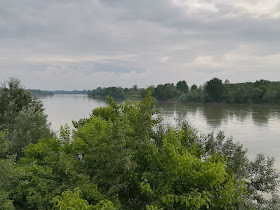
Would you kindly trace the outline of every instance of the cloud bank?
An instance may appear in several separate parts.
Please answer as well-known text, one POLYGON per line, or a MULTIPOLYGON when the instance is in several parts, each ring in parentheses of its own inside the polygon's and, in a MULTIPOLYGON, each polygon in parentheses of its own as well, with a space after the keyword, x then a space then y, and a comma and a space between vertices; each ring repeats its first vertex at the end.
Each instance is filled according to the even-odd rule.
POLYGON ((24 0, 19 1, 0 1, 0 73, 2 82, 9 77, 15 77, 21 79, 26 88, 55 89, 92 89, 98 87, 117 86, 130 87, 136 83, 139 87, 168 82, 176 82, 183 79, 189 84, 202 84, 213 77, 217 77, 235 82, 254 81, 258 79, 279 80, 280 47, 280 2, 275 0, 240 0, 230 1, 214 0, 210 1, 202 0, 144 0, 140 1, 132 0, 89 0, 77 1, 71 0, 51 1, 24 0))

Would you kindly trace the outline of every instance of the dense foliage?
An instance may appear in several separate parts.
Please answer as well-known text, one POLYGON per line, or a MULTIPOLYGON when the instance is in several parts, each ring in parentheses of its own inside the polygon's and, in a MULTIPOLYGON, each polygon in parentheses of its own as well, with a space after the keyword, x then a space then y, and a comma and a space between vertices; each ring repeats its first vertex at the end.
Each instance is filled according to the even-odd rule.
MULTIPOLYGON (((58 137, 45 135, 45 129, 34 129, 31 122, 35 122, 40 127, 48 128, 47 124, 40 124, 40 115, 35 114, 31 120, 23 122, 6 118, 1 121, 4 129, 0 133, 0 209, 148 209, 279 209, 279 200, 276 194, 279 178, 277 171, 273 167, 274 159, 258 155, 254 161, 247 160, 246 150, 239 144, 225 138, 222 132, 215 136, 213 134, 201 135, 186 122, 179 119, 175 127, 164 125, 160 114, 155 108, 151 87, 143 100, 134 102, 129 101, 119 104, 107 96, 108 106, 94 109, 90 117, 73 123, 75 128, 72 133, 68 125, 63 126, 58 137), (18 141, 10 141, 9 136, 17 123, 25 128, 16 136, 26 143, 18 141), (19 160, 8 152, 12 146, 18 144, 24 151, 19 160), (273 199, 268 200, 263 197, 264 192, 271 194, 273 199), (38 141, 30 141, 29 136, 36 137, 38 141), (8 122, 14 126, 6 126, 8 122)), ((15 83, 19 84, 13 90, 22 94, 5 94, 17 104, 21 104, 22 95, 29 96, 30 92, 23 91, 17 80, 12 80, 10 87, 3 86, 1 91, 9 92, 15 83)), ((18 110, 7 107, 2 116, 19 116, 25 106, 18 110)), ((1 106, 5 107, 7 100, 0 100, 1 106)), ((28 113, 23 116, 28 116, 36 113, 36 109, 28 113)), ((32 104, 41 104, 35 100, 32 104)))
POLYGON ((4 84, 0 89, 0 131, 6 132, 6 137, 10 145, 8 150, 8 154, 16 154, 18 159, 20 157, 24 154, 23 153, 22 149, 30 143, 36 143, 42 138, 48 138, 53 135, 51 131, 47 122, 47 116, 42 112, 44 111, 42 103, 37 99, 32 97, 31 92, 24 89, 18 80, 12 78, 4 84))
POLYGON ((205 100, 208 101, 213 102, 211 101, 217 102, 221 101, 224 93, 224 86, 221 80, 217 78, 213 78, 213 79, 207 82, 205 86, 205 96, 206 94, 205 100))

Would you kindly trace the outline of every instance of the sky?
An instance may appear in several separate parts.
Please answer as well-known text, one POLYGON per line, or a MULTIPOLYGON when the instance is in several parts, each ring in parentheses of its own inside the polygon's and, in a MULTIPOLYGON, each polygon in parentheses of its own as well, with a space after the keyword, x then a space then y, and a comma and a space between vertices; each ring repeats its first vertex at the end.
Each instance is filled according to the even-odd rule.
POLYGON ((73 0, 0 0, 0 82, 4 82, 10 77, 19 78, 25 88, 48 90, 79 90, 113 86, 130 87, 134 85, 141 87, 166 83, 176 83, 181 80, 185 80, 190 85, 195 84, 200 85, 215 77, 235 83, 264 79, 274 81, 280 81, 280 0, 236 0, 232 1, 218 0, 73 0))

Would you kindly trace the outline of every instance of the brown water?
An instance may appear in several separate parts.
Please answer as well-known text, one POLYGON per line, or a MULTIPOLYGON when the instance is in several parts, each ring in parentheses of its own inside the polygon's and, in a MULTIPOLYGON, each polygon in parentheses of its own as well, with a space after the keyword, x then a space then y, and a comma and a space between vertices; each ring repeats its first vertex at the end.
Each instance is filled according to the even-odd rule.
MULTIPOLYGON (((263 106, 241 105, 216 105, 212 104, 202 105, 204 104, 194 105, 183 104, 172 102, 157 102, 155 106, 163 110, 164 117, 166 121, 172 124, 175 123, 174 118, 178 118, 180 116, 188 120, 195 128, 204 133, 224 131, 226 136, 232 136, 234 141, 238 141, 248 148, 248 154, 249 158, 253 158, 258 153, 263 153, 268 156, 274 156, 276 159, 276 165, 280 170, 280 106, 263 106)), ((107 105, 105 101, 89 98, 85 95, 56 95, 48 97, 40 97, 44 104, 48 118, 52 125, 53 130, 58 131, 61 125, 67 124, 71 125, 72 120, 78 120, 88 116, 94 108, 107 105)))

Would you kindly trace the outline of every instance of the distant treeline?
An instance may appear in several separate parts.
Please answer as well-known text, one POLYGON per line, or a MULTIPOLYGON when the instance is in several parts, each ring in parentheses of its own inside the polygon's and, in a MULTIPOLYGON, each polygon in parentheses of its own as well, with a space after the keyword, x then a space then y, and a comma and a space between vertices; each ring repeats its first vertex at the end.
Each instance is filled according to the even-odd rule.
POLYGON ((171 100, 176 99, 180 102, 213 103, 225 103, 248 104, 252 103, 257 104, 267 103, 276 104, 280 104, 280 82, 273 82, 261 79, 255 82, 251 82, 231 84, 228 80, 223 81, 217 78, 214 78, 208 81, 203 85, 198 87, 196 85, 192 85, 190 89, 185 82, 186 81, 181 81, 176 84, 177 85, 171 84, 158 85, 154 90, 153 96, 160 100, 171 100), (182 88, 182 84, 184 84, 184 88, 182 88))
MULTIPOLYGON (((180 81, 175 85, 172 83, 161 84, 157 86, 152 86, 152 95, 158 100, 175 100, 184 103, 223 103, 246 104, 252 103, 257 104, 267 103, 272 104, 280 104, 280 82, 274 82, 262 79, 255 82, 251 82, 231 84, 228 80, 223 81, 217 78, 213 78, 200 86, 193 84, 190 88, 185 80, 180 81)), ((131 88, 114 87, 102 88, 100 87, 94 90, 88 91, 88 95, 94 97, 104 97, 108 95, 116 99, 135 98, 140 98, 144 97, 147 89, 139 88, 135 85, 131 88)))
POLYGON ((54 92, 52 91, 48 91, 36 89, 28 89, 31 91, 32 95, 54 95, 54 92))
POLYGON ((68 91, 62 90, 48 91, 36 89, 30 89, 30 90, 33 96, 34 95, 47 95, 62 94, 87 94, 88 91, 86 90, 79 91, 79 90, 68 91))
POLYGON ((113 87, 104 88, 98 87, 97 89, 91 90, 88 91, 88 95, 95 98, 104 98, 108 95, 114 98, 115 99, 135 98, 143 98, 145 95, 146 91, 147 90, 143 88, 139 88, 137 87, 139 86, 135 85, 131 88, 113 87))
POLYGON ((54 92, 54 94, 86 94, 89 92, 86 90, 81 90, 83 91, 76 90, 70 91, 60 90, 56 90, 52 92, 54 92))

